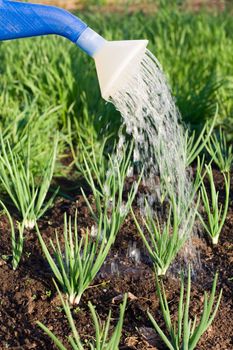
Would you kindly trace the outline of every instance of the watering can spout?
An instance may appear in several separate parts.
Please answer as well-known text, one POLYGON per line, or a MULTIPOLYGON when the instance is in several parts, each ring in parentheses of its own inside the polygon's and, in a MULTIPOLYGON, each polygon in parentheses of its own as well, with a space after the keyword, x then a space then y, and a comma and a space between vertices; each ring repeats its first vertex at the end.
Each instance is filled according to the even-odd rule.
POLYGON ((116 41, 110 42, 106 40, 90 28, 82 21, 77 17, 65 10, 52 6, 10 1, 8 0, 0 0, 0 41, 29 37, 53 34, 59 35, 65 37, 77 45, 95 60, 96 66, 102 97, 108 101, 111 96, 120 86, 128 74, 133 65, 138 64, 145 51, 147 44, 147 40, 125 41, 116 41))
POLYGON ((147 40, 128 40, 124 41, 107 41, 102 47, 96 54, 94 57, 102 97, 106 100, 108 100, 115 95, 115 93, 125 86, 130 79, 132 75, 136 72, 145 52, 147 44, 147 40))

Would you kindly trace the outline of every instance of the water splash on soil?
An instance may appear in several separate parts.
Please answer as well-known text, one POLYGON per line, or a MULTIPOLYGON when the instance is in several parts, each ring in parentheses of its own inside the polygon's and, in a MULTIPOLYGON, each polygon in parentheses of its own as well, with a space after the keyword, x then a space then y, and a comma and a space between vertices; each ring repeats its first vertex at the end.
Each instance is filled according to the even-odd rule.
POLYGON ((136 264, 140 264, 141 260, 141 255, 140 250, 141 249, 137 248, 137 243, 135 242, 129 242, 128 250, 127 252, 127 256, 133 260, 136 264))

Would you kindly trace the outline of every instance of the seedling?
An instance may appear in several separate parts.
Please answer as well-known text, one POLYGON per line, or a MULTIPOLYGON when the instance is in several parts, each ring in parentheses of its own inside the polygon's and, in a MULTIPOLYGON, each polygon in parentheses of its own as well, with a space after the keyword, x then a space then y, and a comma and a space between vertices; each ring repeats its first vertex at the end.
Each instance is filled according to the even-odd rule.
POLYGON ((68 122, 69 134, 69 142, 74 161, 78 171, 84 176, 84 173, 86 173, 86 170, 84 162, 84 157, 89 164, 91 160, 90 170, 92 171, 92 175, 95 180, 96 173, 97 175, 98 173, 97 182, 99 177, 102 181, 105 178, 108 167, 108 158, 105 154, 106 144, 109 138, 104 138, 101 142, 96 140, 97 137, 93 129, 89 130, 90 126, 90 120, 87 121, 87 125, 80 125, 80 123, 75 119, 71 126, 68 122), (78 150, 75 149, 75 144, 72 140, 73 132, 76 136, 79 135, 85 135, 87 132, 91 134, 84 138, 79 136, 77 141, 78 143, 78 150), (85 126, 85 132, 82 130, 85 126))
POLYGON ((50 298, 52 294, 52 291, 50 290, 46 290, 45 294, 46 298, 50 298))
POLYGON ((194 193, 196 194, 201 184, 201 179, 203 179, 205 177, 206 173, 205 171, 203 175, 203 170, 205 162, 205 157, 204 155, 201 159, 198 155, 197 159, 196 174, 196 175, 193 181, 193 183, 194 193))
POLYGON ((51 156, 49 162, 45 167, 37 184, 36 179, 35 179, 30 167, 30 141, 28 141, 28 145, 26 155, 22 151, 19 153, 13 151, 8 141, 5 141, 1 134, 0 173, 0 181, 15 206, 22 217, 25 228, 32 229, 35 225, 36 221, 41 217, 52 204, 57 192, 55 192, 51 198, 45 204, 45 199, 49 189, 53 174, 56 158, 58 142, 58 138, 56 138, 51 156))
POLYGON ((186 301, 184 295, 184 276, 181 274, 181 280, 180 295, 178 309, 177 321, 172 318, 169 307, 169 303, 167 299, 164 287, 163 282, 159 282, 157 275, 156 278, 156 287, 161 309, 167 332, 169 336, 168 337, 159 326, 150 312, 148 314, 153 326, 169 350, 194 350, 203 334, 209 327, 212 323, 216 315, 222 296, 222 289, 220 292, 214 308, 215 295, 218 277, 218 274, 215 275, 210 296, 205 291, 204 295, 204 304, 202 313, 200 318, 195 315, 194 319, 190 318, 189 314, 191 287, 191 270, 189 265, 188 274, 188 278, 186 292, 186 301))
POLYGON ((190 137, 189 132, 189 130, 187 130, 185 135, 186 141, 186 153, 187 161, 186 159, 187 166, 190 166, 194 160, 198 157, 208 142, 211 136, 218 114, 218 105, 216 109, 215 115, 210 126, 209 127, 209 122, 206 122, 202 130, 197 139, 196 138, 196 133, 194 130, 190 137))
MULTIPOLYGON (((111 311, 110 309, 106 322, 102 323, 94 307, 90 301, 88 304, 91 315, 95 329, 95 341, 86 341, 88 344, 90 350, 118 350, 120 341, 123 323, 127 300, 127 294, 125 294, 123 302, 120 306, 120 312, 119 319, 117 323, 113 332, 111 330, 111 336, 109 335, 110 331, 111 315, 111 311)), ((86 349, 81 340, 78 332, 76 328, 69 304, 62 296, 59 290, 58 291, 59 295, 67 318, 73 335, 68 336, 68 340, 72 350, 82 350, 86 349)), ((55 335, 44 325, 40 322, 36 322, 53 341, 57 348, 61 350, 68 350, 55 335)))
POLYGON ((154 267, 158 275, 165 275, 169 267, 188 238, 192 230, 196 215, 197 208, 189 209, 187 216, 184 221, 178 212, 178 207, 174 199, 173 199, 170 204, 169 214, 166 222, 163 227, 161 225, 157 216, 153 214, 152 210, 146 202, 146 210, 145 217, 142 217, 143 223, 146 229, 146 233, 140 225, 132 209, 131 211, 136 225, 141 237, 154 265, 154 267), (149 239, 147 238, 147 234, 149 235, 149 239))
POLYGON ((123 148, 121 155, 116 155, 113 157, 109 157, 108 170, 103 176, 94 160, 89 155, 85 153, 84 160, 83 175, 90 186, 94 197, 94 201, 96 208, 96 212, 82 189, 82 193, 93 217, 97 224, 101 216, 105 219, 108 235, 111 231, 113 226, 116 235, 129 212, 132 203, 136 195, 141 178, 140 175, 138 181, 133 184, 127 195, 127 202, 123 201, 123 193, 133 148, 133 143, 130 148, 127 147, 123 148), (92 176, 93 172, 95 177, 92 176))
POLYGON ((74 228, 72 228, 72 221, 70 216, 67 222, 67 218, 66 213, 64 216, 64 223, 63 236, 65 245, 63 250, 57 233, 56 231, 56 244, 50 241, 53 253, 53 254, 50 253, 41 235, 37 225, 37 233, 44 254, 53 272, 63 291, 67 294, 70 304, 79 304, 82 294, 89 286, 100 269, 115 239, 115 222, 112 222, 110 232, 108 232, 109 226, 107 223, 107 218, 102 216, 100 218, 95 237, 91 237, 90 232, 87 230, 85 235, 80 238, 78 237, 77 216, 77 212, 76 210, 74 221, 74 228))
POLYGON ((201 195, 207 217, 207 223, 199 212, 198 215, 202 224, 206 231, 209 235, 214 245, 218 244, 219 239, 221 231, 225 222, 228 210, 229 203, 230 187, 230 173, 228 172, 227 174, 223 173, 224 180, 225 186, 225 198, 224 209, 222 204, 219 204, 219 193, 216 189, 214 182, 213 174, 211 166, 206 166, 206 170, 210 186, 211 195, 211 199, 209 199, 205 185, 203 179, 201 181, 201 195))
POLYGON ((68 224, 65 216, 64 232, 63 232, 65 244, 64 255, 59 241, 58 235, 56 235, 56 244, 51 243, 53 251, 55 257, 55 261, 46 246, 37 227, 38 236, 44 253, 49 263, 52 270, 63 289, 67 293, 71 304, 78 304, 83 293, 93 280, 101 267, 111 247, 115 240, 117 234, 128 213, 133 200, 136 194, 139 182, 130 189, 127 201, 123 203, 123 190, 132 151, 132 146, 127 156, 125 149, 120 159, 113 159, 109 156, 109 170, 103 181, 99 175, 99 170, 94 161, 85 153, 84 160, 85 168, 84 175, 93 192, 96 208, 95 212, 92 205, 83 191, 82 192, 91 213, 96 222, 95 230, 87 231, 85 237, 78 239, 77 218, 76 212, 73 234, 71 224, 71 217, 68 224), (93 171, 97 180, 99 186, 97 187, 94 181, 93 171))
POLYGON ((13 270, 16 270, 20 262, 23 250, 24 238, 24 230, 25 226, 24 222, 22 223, 18 223, 18 235, 16 235, 15 229, 12 216, 11 215, 7 208, 1 200, 0 203, 2 206, 8 218, 10 224, 11 230, 11 234, 12 254, 12 266, 13 270))
POLYGON ((205 146, 208 152, 215 163, 221 171, 222 172, 226 172, 224 173, 230 172, 233 162, 233 150, 232 145, 228 145, 227 142, 225 134, 221 127, 220 126, 218 136, 217 133, 216 133, 212 135, 205 146))

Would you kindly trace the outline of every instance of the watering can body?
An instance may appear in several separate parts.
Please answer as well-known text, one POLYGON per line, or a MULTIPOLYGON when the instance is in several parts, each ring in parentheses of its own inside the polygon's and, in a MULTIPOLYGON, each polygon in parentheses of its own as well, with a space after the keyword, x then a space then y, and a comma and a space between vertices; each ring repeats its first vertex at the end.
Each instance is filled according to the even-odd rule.
POLYGON ((77 17, 65 10, 54 6, 50 6, 4 0, 0 0, 0 41, 53 34, 59 35, 65 37, 74 43, 89 55, 94 58, 102 96, 104 99, 108 100, 115 90, 119 89, 122 84, 125 83, 125 78, 134 66, 140 62, 141 58, 145 51, 148 41, 146 40, 136 40, 108 41, 93 30, 77 17))
POLYGON ((69 12, 54 6, 50 6, 4 0, 0 0, 0 41, 29 37, 53 34, 59 35, 65 37, 82 48, 86 52, 91 56, 92 56, 104 40, 98 34, 93 31, 80 19, 69 12), (81 36, 85 31, 85 36, 81 38, 81 36), (88 45, 82 45, 86 43, 88 45))

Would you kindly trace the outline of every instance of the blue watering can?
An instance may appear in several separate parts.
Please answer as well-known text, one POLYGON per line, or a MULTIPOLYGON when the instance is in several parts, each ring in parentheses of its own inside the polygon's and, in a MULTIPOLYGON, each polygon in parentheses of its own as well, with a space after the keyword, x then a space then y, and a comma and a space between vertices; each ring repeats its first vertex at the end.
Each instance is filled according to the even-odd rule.
POLYGON ((148 41, 144 40, 114 41, 107 41, 93 30, 77 17, 65 10, 58 8, 58 7, 4 0, 0 0, 0 41, 29 37, 53 34, 59 35, 67 38, 83 50, 89 55, 94 58, 102 96, 106 100, 113 96, 115 91, 119 90, 126 79, 128 79, 133 67, 140 62, 145 52, 148 41))

